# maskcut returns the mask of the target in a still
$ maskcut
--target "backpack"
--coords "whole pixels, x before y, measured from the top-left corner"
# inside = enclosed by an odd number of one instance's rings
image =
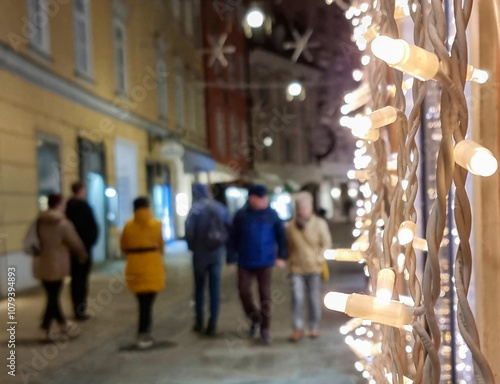
[[[229,237],[227,228],[217,211],[217,207],[213,203],[208,203],[206,207],[208,214],[206,230],[199,236],[200,243],[206,251],[212,252],[223,246],[227,243]]]

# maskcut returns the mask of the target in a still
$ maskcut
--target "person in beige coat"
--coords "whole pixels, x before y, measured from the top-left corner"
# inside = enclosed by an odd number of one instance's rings
[[[332,242],[327,222],[313,214],[313,196],[308,192],[300,192],[295,196],[296,216],[289,224],[287,228],[287,235],[289,251],[288,266],[291,272],[292,286],[293,332],[288,340],[296,342],[304,336],[304,323],[303,309],[306,295],[309,302],[309,337],[314,338],[319,337],[319,325],[321,314],[321,281],[322,265],[325,261],[323,254],[326,249],[331,248]]]
[[[36,224],[37,232],[40,244],[40,249],[34,260],[36,267],[35,276],[41,280],[47,295],[47,304],[41,327],[42,331],[48,338],[54,338],[57,334],[52,328],[53,320],[57,321],[61,332],[66,332],[72,324],[65,320],[60,308],[59,300],[64,278],[70,275],[70,253],[75,254],[81,263],[85,262],[88,256],[84,246],[73,225],[65,216],[66,203],[64,198],[60,195],[53,194],[48,197],[48,210],[39,214]]]

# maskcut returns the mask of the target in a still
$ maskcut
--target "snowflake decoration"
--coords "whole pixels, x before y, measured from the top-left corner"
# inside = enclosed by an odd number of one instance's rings
[[[314,59],[308,48],[315,48],[320,46],[319,42],[308,42],[313,32],[313,31],[310,27],[302,37],[296,29],[292,30],[292,34],[294,38],[295,42],[285,42],[283,47],[286,50],[294,49],[294,52],[292,56],[292,61],[296,63],[298,59],[302,54],[306,60],[310,62]]]
[[[202,50],[202,53],[210,55],[208,62],[208,67],[213,67],[213,66],[217,60],[224,67],[228,67],[228,62],[225,56],[227,54],[231,54],[235,53],[236,49],[234,46],[224,46],[228,36],[226,32],[216,38],[210,34],[207,39],[210,46],[210,48]]]

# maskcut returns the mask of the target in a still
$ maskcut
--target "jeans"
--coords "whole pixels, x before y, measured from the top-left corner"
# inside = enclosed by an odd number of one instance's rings
[[[321,274],[302,274],[292,273],[292,300],[293,326],[294,330],[300,330],[304,328],[304,321],[303,308],[306,295],[308,296],[309,306],[309,330],[318,330],[322,307],[321,304]]]
[[[271,320],[272,303],[271,296],[271,289],[272,267],[268,267],[255,269],[245,269],[240,267],[238,271],[238,286],[240,298],[246,315],[252,324],[253,326],[260,325],[261,331],[269,331]],[[256,279],[258,283],[260,300],[260,310],[256,308],[253,300],[251,287],[253,279]]]
[[[80,263],[78,259],[74,256],[72,256],[71,261],[71,297],[72,299],[74,312],[76,317],[80,317],[86,314],[86,303],[88,292],[88,280],[91,267],[91,262],[90,258],[83,264]]]
[[[203,324],[204,318],[204,306],[205,288],[207,276],[208,276],[210,301],[210,314],[209,325],[215,326],[218,319],[220,308],[220,287],[222,264],[222,252],[218,252],[218,256],[214,258],[209,262],[204,262],[201,260],[197,260],[196,256],[193,262],[193,266],[195,289],[195,310],[196,322],[199,324]]]
[[[137,296],[139,304],[139,326],[138,330],[139,334],[147,333],[151,332],[152,324],[152,307],[154,300],[156,296],[156,293],[138,293]]]
[[[43,281],[43,285],[46,291],[47,295],[47,300],[46,309],[45,313],[43,317],[42,328],[48,330],[51,324],[54,319],[60,324],[64,324],[65,320],[62,314],[59,303],[59,297],[62,289],[63,281]]]

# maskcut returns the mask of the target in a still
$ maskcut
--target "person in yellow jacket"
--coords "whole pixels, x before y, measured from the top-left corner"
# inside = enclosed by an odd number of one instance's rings
[[[121,250],[126,256],[126,261],[125,275],[128,288],[137,295],[139,306],[139,325],[137,347],[143,349],[151,347],[154,343],[151,334],[152,322],[151,318],[153,303],[157,293],[165,288],[165,267],[163,259],[164,244],[161,223],[153,217],[148,198],[140,197],[134,201],[134,218],[126,223],[121,236]]]

